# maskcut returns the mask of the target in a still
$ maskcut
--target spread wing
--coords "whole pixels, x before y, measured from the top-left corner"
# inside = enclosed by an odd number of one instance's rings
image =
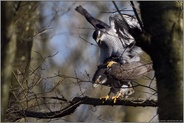
[[[75,10],[85,17],[88,22],[92,24],[95,28],[96,29],[105,29],[103,28],[108,29],[110,28],[110,26],[100,20],[95,18],[92,16],[91,17],[91,13],[90,15],[86,9],[85,9],[80,5],[78,6],[77,6]]]
[[[122,64],[122,65],[118,63],[114,63],[109,70],[108,68],[106,72],[108,76],[110,76],[115,79],[121,81],[129,81],[138,79],[142,77],[148,73],[148,72],[152,70],[152,65],[150,64],[144,64],[140,62],[130,62],[132,63],[128,63]]]
[[[125,14],[122,14],[122,16],[119,14],[114,14],[110,16],[109,19],[110,24],[113,29],[114,27],[114,29],[118,35],[118,37],[120,37],[123,41],[124,43],[125,41],[126,45],[130,45],[131,43],[135,42],[134,38],[132,36],[129,32],[131,29],[137,28],[140,29],[140,26],[136,18],[133,16]]]

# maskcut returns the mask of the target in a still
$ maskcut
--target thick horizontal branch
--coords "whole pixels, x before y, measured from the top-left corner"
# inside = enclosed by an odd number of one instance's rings
[[[108,105],[113,106],[117,105],[128,106],[132,106],[136,107],[138,106],[147,107],[145,106],[157,107],[157,101],[153,100],[137,99],[127,99],[121,100],[117,99],[115,103],[114,100],[110,99],[108,100],[96,98],[84,97],[76,97],[71,101],[67,101],[66,99],[66,102],[69,102],[69,105],[65,107],[58,111],[48,112],[38,112],[23,110],[16,112],[18,114],[22,117],[30,117],[46,119],[50,119],[54,118],[63,117],[67,115],[69,115],[75,111],[77,107],[78,107],[82,104],[97,106],[101,106]]]
[[[71,103],[67,106],[58,111],[48,112],[37,112],[25,110],[24,110],[19,111],[16,113],[24,117],[31,117],[43,119],[49,119],[63,117],[67,115],[69,115],[74,112],[77,107],[79,107],[79,106],[81,103],[81,101],[79,101],[77,102]]]
[[[95,106],[109,105],[113,106],[115,105],[130,106],[135,106],[133,107],[141,106],[145,107],[146,106],[157,107],[157,101],[155,100],[138,99],[134,99],[130,98],[121,100],[119,99],[118,98],[115,103],[114,100],[110,99],[108,99],[108,100],[96,98],[84,97],[76,97],[72,100],[75,101],[82,101],[82,104],[94,105]]]

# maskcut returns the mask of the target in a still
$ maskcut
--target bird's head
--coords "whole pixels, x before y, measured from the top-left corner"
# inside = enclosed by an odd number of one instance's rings
[[[96,44],[100,44],[102,40],[101,39],[101,38],[103,34],[103,32],[99,30],[95,30],[93,34],[93,39],[98,43]]]
[[[94,88],[95,87],[97,87],[99,85],[106,85],[107,84],[108,86],[108,79],[106,74],[105,73],[105,72],[107,68],[98,67],[98,68],[94,75],[92,80]]]
[[[106,76],[102,74],[103,75],[99,75],[95,81],[94,80],[93,87],[97,87],[99,85],[104,85],[107,81],[107,77]]]

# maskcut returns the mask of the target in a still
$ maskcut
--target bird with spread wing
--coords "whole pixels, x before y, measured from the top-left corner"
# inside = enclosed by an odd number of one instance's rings
[[[126,98],[134,92],[131,82],[132,81],[141,77],[146,74],[149,70],[150,67],[147,66],[140,62],[140,53],[142,53],[142,49],[140,47],[134,46],[135,42],[135,40],[129,32],[130,29],[136,28],[141,30],[138,21],[133,16],[124,14],[121,16],[118,14],[114,14],[109,17],[110,26],[100,20],[95,18],[88,13],[80,4],[75,10],[85,17],[87,21],[93,25],[95,29],[94,33],[93,34],[93,38],[96,42],[98,45],[100,49],[100,64],[97,69],[97,70],[94,75],[92,80],[94,84],[95,87],[100,84],[103,85],[110,86],[110,91],[106,97],[107,100],[112,92],[116,95],[112,97],[115,100],[120,97],[122,97]]]
[[[93,34],[93,38],[96,42],[98,45],[100,49],[100,64],[103,64],[105,60],[106,59],[113,56],[113,57],[117,57],[120,59],[119,62],[124,63],[134,61],[139,61],[140,59],[139,55],[142,51],[140,47],[134,46],[135,42],[134,38],[127,32],[132,28],[138,28],[140,29],[139,23],[137,21],[133,16],[127,15],[123,15],[124,19],[125,18],[123,22],[120,15],[119,17],[119,14],[114,14],[109,17],[110,26],[107,24],[98,19],[95,18],[88,13],[83,7],[79,5],[75,10],[85,17],[88,22],[94,26],[95,30]]]

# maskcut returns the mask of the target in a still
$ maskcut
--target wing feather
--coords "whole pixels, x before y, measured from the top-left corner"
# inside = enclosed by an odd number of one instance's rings
[[[140,62],[130,62],[132,63],[128,63],[122,64],[116,63],[111,66],[111,68],[106,71],[107,75],[111,76],[115,79],[121,81],[126,81],[135,80],[140,78],[145,75],[150,71],[152,70],[152,65],[150,64],[144,64]]]
[[[140,26],[137,20],[134,16],[123,14],[122,15],[122,16],[118,14],[112,14],[109,18],[110,24],[112,29],[113,26],[115,31],[116,29],[116,32],[120,38],[121,39],[123,39],[123,42],[127,44],[125,45],[129,45],[134,42],[135,42],[134,38],[132,36],[129,32],[130,29],[136,28],[140,29]]]
[[[88,22],[92,24],[95,28],[96,29],[103,29],[104,28],[109,29],[110,27],[110,26],[100,20],[95,18],[90,14],[89,13],[89,12],[80,5],[78,6],[77,6],[75,10],[85,17]]]

